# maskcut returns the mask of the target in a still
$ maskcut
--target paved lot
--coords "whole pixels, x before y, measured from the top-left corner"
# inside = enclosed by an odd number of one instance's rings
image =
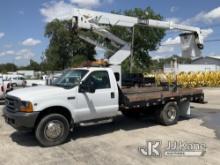
[[[0,116],[0,164],[9,165],[15,165],[20,164],[24,165],[35,164],[75,164],[83,165],[87,164],[92,165],[101,165],[106,164],[113,165],[132,164],[137,165],[160,164],[165,165],[176,164],[180,165],[197,164],[201,165],[212,164],[220,164],[220,119],[220,89],[205,89],[205,91],[209,104],[205,105],[201,105],[193,104],[192,114],[193,112],[192,119],[180,121],[177,125],[168,127],[158,125],[151,121],[146,119],[136,120],[128,119],[122,116],[117,118],[115,123],[110,123],[101,125],[76,128],[74,133],[72,135],[70,141],[63,145],[51,148],[43,148],[38,145],[32,133],[17,132],[12,128],[4,123],[3,118]],[[190,143],[194,142],[199,143],[205,143],[207,147],[207,151],[203,157],[169,157],[163,156],[159,158],[146,157],[140,154],[137,147],[145,145],[146,140],[162,140],[162,150],[166,147],[169,140],[177,140],[186,141]],[[0,114],[3,107],[0,104]]]

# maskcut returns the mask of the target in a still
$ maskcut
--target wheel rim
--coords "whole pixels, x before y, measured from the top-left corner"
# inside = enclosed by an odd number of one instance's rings
[[[61,121],[55,120],[48,122],[46,126],[45,127],[44,131],[45,137],[49,140],[55,140],[62,136],[64,132],[64,125]]]
[[[167,116],[170,121],[171,121],[175,120],[176,116],[176,109],[173,107],[169,107],[168,111],[167,112]]]

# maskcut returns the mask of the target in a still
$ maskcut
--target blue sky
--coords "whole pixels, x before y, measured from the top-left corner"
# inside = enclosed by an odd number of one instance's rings
[[[41,0],[8,0],[6,1],[1,1],[0,8],[0,63],[12,62],[18,65],[27,65],[30,58],[39,61],[44,51],[48,45],[48,40],[44,36],[44,28],[47,22],[55,18],[64,19],[71,17],[71,12],[74,7],[86,8],[103,11],[122,10],[128,9],[136,7],[144,8],[148,6],[152,7],[157,12],[161,14],[166,19],[178,23],[182,23],[201,27],[206,29],[207,32],[205,40],[220,39],[220,0],[202,0],[196,1],[186,0],[182,1],[166,0],[91,0],[64,0],[66,1],[56,0],[49,1]],[[173,54],[180,54],[180,46],[169,46],[159,47],[158,51],[151,52],[152,57],[157,58],[162,57],[166,57]],[[203,55],[220,55],[220,42],[205,42],[205,48],[203,51]],[[174,32],[168,32],[162,43],[166,44],[179,43],[178,33]]]

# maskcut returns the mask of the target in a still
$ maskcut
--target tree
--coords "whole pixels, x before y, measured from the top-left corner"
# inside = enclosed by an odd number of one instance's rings
[[[29,68],[32,70],[39,71],[41,70],[41,68],[40,64],[39,64],[35,61],[31,59],[30,62]]]
[[[55,20],[51,22],[46,25],[45,34],[45,36],[49,38],[50,41],[49,46],[45,51],[46,61],[45,61],[48,66],[49,70],[61,70],[72,66],[75,65],[74,57],[77,56],[82,56],[86,60],[94,60],[95,48],[93,45],[89,44],[82,40],[77,36],[77,34],[72,31],[72,25],[71,20],[60,21],[56,19]]]
[[[133,72],[140,72],[147,71],[149,70],[152,63],[151,57],[149,55],[149,51],[155,50],[157,49],[160,42],[164,36],[166,31],[162,29],[149,27],[140,25],[136,25],[134,31],[134,46],[133,48],[134,52],[133,65],[134,63]],[[115,13],[122,14],[129,16],[137,17],[140,19],[154,19],[161,20],[164,18],[159,14],[155,13],[150,7],[148,7],[144,9],[138,8],[127,10],[123,12],[117,12]],[[131,43],[132,39],[132,35],[133,29],[121,27],[114,26],[112,27],[111,28],[111,32],[126,41]],[[129,72],[130,64],[129,59],[128,59],[123,63],[122,67],[124,72]]]
[[[17,66],[15,64],[11,63],[6,63],[8,64],[0,64],[0,73],[2,73],[13,72],[17,70]]]
[[[35,61],[31,59],[30,62],[30,64],[26,66],[22,66],[18,68],[21,70],[29,70],[40,71],[41,69],[41,64],[40,64]]]

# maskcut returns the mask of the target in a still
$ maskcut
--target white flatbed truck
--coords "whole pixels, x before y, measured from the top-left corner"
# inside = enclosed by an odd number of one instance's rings
[[[31,129],[35,131],[35,135],[40,144],[44,146],[52,146],[62,144],[67,140],[71,128],[74,132],[74,127],[76,124],[109,119],[118,115],[120,110],[125,116],[134,116],[151,110],[155,111],[156,116],[159,122],[164,125],[169,125],[176,124],[180,116],[190,116],[190,102],[204,103],[204,95],[202,90],[196,89],[178,89],[175,91],[163,91],[158,88],[153,89],[141,88],[136,89],[130,88],[123,89],[118,86],[117,80],[115,75],[111,68],[101,68],[91,67],[89,68],[79,68],[70,70],[66,72],[59,78],[57,80],[53,86],[41,86],[19,89],[8,93],[6,97],[6,106],[4,110],[4,115],[6,122],[18,130]]]

